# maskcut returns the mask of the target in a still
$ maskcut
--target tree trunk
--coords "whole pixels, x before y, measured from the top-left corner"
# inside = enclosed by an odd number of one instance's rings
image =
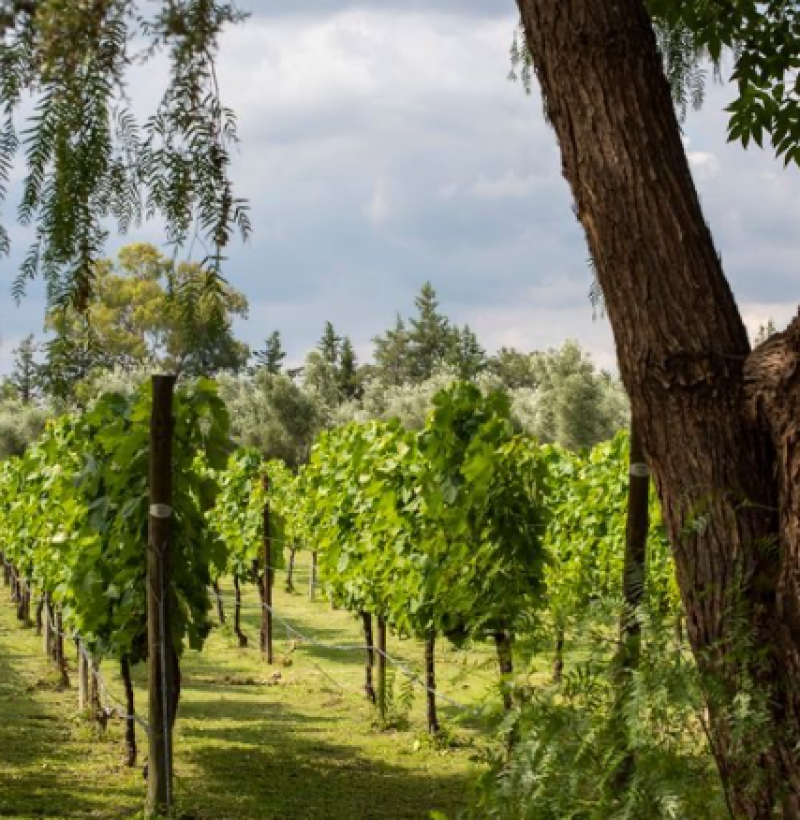
[[[376,693],[373,684],[374,650],[372,619],[370,614],[362,612],[361,614],[365,643],[365,693],[368,700],[375,704],[376,702]]]
[[[508,712],[513,708],[513,696],[511,687],[512,685],[511,679],[513,675],[513,663],[512,640],[509,634],[505,631],[499,631],[493,634],[493,638],[495,642],[501,679],[501,689],[504,709]]]
[[[54,649],[53,658],[56,665],[59,670],[61,678],[61,684],[64,688],[69,687],[69,681],[66,658],[64,648],[63,618],[60,609],[55,613],[54,638]]]
[[[440,725],[438,719],[438,714],[436,694],[435,650],[436,638],[435,633],[429,633],[425,643],[425,675],[426,695],[427,717],[427,726],[429,734],[434,735],[438,734],[440,730]]]
[[[293,593],[295,589],[293,581],[297,547],[293,544],[290,549],[285,588],[286,593]]]
[[[387,659],[386,655],[387,641],[387,625],[385,619],[378,617],[377,665],[377,703],[379,712],[381,719],[385,721],[387,708]]]
[[[226,621],[225,616],[224,605],[219,585],[219,580],[214,580],[212,586],[216,603],[218,619],[221,625],[224,625]]]
[[[84,713],[90,708],[89,664],[87,658],[86,651],[79,639],[76,639],[78,679],[78,696],[79,712]]]
[[[565,635],[564,626],[559,624],[556,628],[554,653],[553,664],[553,683],[559,684],[563,681],[564,659]]]
[[[120,669],[125,691],[125,705],[126,703],[125,728],[126,765],[133,768],[136,764],[137,754],[135,723],[135,703],[133,686],[132,682],[130,665],[128,657],[124,656],[121,660],[120,665]]]
[[[745,401],[744,367],[750,353],[748,338],[699,204],[652,28],[641,0],[518,0],[546,111],[560,142],[564,175],[571,186],[615,336],[620,370],[653,472],[673,546],[690,641],[706,683],[713,750],[735,817],[766,819],[782,808],[784,818],[800,818],[800,697],[796,683],[800,674],[800,627],[798,595],[800,536],[799,447],[795,416],[783,409],[798,404],[798,350],[795,346],[793,368],[782,369],[773,391],[757,362],[750,362],[752,407]],[[736,698],[744,689],[762,694],[763,721],[734,726]],[[769,346],[776,350],[787,341],[782,339]]]
[[[239,576],[234,576],[233,580],[235,593],[234,612],[234,631],[238,639],[238,644],[240,648],[246,648],[248,644],[248,640],[241,627],[241,617],[242,599]]]
[[[19,595],[17,605],[17,618],[22,622],[23,626],[28,627],[31,625],[30,616],[30,590],[29,586],[25,580],[20,579],[19,584]]]
[[[52,614],[49,601],[49,597],[45,592],[42,596],[43,616],[44,622],[42,636],[42,649],[44,654],[48,657],[52,657],[53,651],[53,641]]]
[[[38,637],[42,637],[43,623],[44,596],[41,596],[38,601],[36,607],[36,614],[35,618],[36,634]]]
[[[311,562],[309,578],[309,600],[314,601],[316,593],[318,566],[318,555],[316,551],[311,552]]]

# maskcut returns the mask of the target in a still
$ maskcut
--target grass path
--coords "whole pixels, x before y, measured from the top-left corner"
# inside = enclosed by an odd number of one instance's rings
[[[239,649],[227,628],[215,630],[202,654],[189,652],[183,662],[183,691],[176,736],[176,798],[182,817],[191,820],[424,820],[433,809],[452,813],[463,802],[478,751],[487,739],[480,726],[458,720],[456,707],[443,704],[442,717],[459,743],[443,751],[427,743],[423,731],[424,697],[418,691],[405,730],[380,731],[373,726],[374,712],[361,695],[363,658],[360,652],[337,652],[288,639],[278,624],[277,664],[271,668],[261,662],[256,648]],[[145,788],[142,771],[123,767],[122,721],[112,721],[105,735],[77,715],[75,689],[61,690],[33,632],[19,627],[5,590],[0,590],[0,818],[132,818],[141,810]],[[288,595],[278,586],[275,607],[296,628],[327,644],[360,643],[358,623],[345,612],[332,612],[325,603],[310,603],[303,594]],[[440,689],[463,703],[475,704],[484,696],[492,675],[490,652],[456,653],[441,647]],[[419,670],[423,648],[418,643],[393,641],[388,650]],[[257,645],[259,612],[256,594],[248,590],[245,626],[253,645]],[[144,668],[136,669],[137,703],[145,709]],[[103,669],[113,693],[122,695],[115,669]],[[139,731],[140,759],[146,758],[146,737]]]

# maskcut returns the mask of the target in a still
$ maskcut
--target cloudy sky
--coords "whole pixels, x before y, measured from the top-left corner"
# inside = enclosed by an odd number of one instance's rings
[[[585,242],[572,213],[553,134],[543,121],[539,100],[507,80],[515,17],[513,0],[242,0],[252,19],[226,36],[219,64],[225,100],[238,112],[242,144],[235,169],[239,193],[251,201],[254,234],[249,244],[231,249],[227,275],[250,299],[250,316],[237,330],[252,345],[258,345],[271,330],[280,329],[292,361],[316,343],[326,319],[351,337],[362,355],[368,355],[371,338],[413,307],[413,298],[425,280],[432,280],[447,314],[460,323],[469,323],[489,350],[506,344],[529,350],[556,345],[570,337],[580,340],[604,367],[614,365],[613,343],[605,321],[592,321]],[[726,88],[714,87],[702,113],[691,114],[685,128],[687,148],[709,222],[748,325],[754,329],[769,317],[785,325],[800,302],[800,175],[765,152],[726,145]],[[40,331],[44,309],[39,288],[33,287],[21,307],[14,306],[9,288],[25,242],[17,231],[14,257],[0,261],[0,371],[8,368],[11,350],[26,333]],[[124,240],[160,241],[158,228],[148,225]]]

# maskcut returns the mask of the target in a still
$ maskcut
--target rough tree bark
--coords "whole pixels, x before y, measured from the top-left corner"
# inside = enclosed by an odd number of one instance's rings
[[[689,639],[707,682],[713,751],[735,815],[742,818],[800,818],[800,760],[795,751],[800,735],[800,698],[797,687],[800,653],[797,582],[800,486],[789,482],[798,469],[796,418],[774,405],[776,398],[796,404],[800,392],[795,365],[767,366],[765,353],[750,357],[748,337],[701,210],[650,23],[641,0],[518,0],[546,111],[560,143],[564,174],[572,189],[578,217],[585,230],[615,337],[621,372],[650,462],[674,549]],[[762,696],[769,726],[733,726],[730,706],[746,681]],[[783,363],[797,332],[768,346]]]

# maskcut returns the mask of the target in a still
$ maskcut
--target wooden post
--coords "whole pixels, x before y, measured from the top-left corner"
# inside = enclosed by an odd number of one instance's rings
[[[386,656],[387,640],[387,626],[385,618],[379,617],[378,622],[377,651],[377,672],[378,682],[377,698],[379,713],[382,721],[386,720],[387,694],[387,660]]]
[[[137,755],[137,751],[135,725],[135,702],[130,663],[128,656],[122,656],[120,663],[120,669],[125,691],[126,715],[125,737],[126,751],[126,766],[131,767],[136,766]]]
[[[263,547],[264,569],[262,577],[262,599],[263,609],[262,613],[261,646],[263,656],[267,663],[272,664],[274,660],[273,651],[273,623],[272,614],[273,565],[270,517],[270,504],[269,499],[270,485],[269,478],[265,475],[263,479],[263,486],[265,493],[265,500],[263,512]]]
[[[425,676],[427,711],[427,720],[428,732],[432,735],[438,734],[440,727],[438,719],[436,696],[435,653],[435,648],[436,636],[434,632],[430,632],[427,637],[425,644]]]
[[[169,617],[170,613],[168,594],[170,586],[170,545],[172,534],[172,444],[174,421],[172,411],[175,376],[159,375],[152,378],[152,408],[150,438],[149,490],[149,532],[147,554],[148,681],[149,707],[149,748],[147,809],[150,816],[166,814],[172,806],[172,756],[173,688],[173,651]]]

